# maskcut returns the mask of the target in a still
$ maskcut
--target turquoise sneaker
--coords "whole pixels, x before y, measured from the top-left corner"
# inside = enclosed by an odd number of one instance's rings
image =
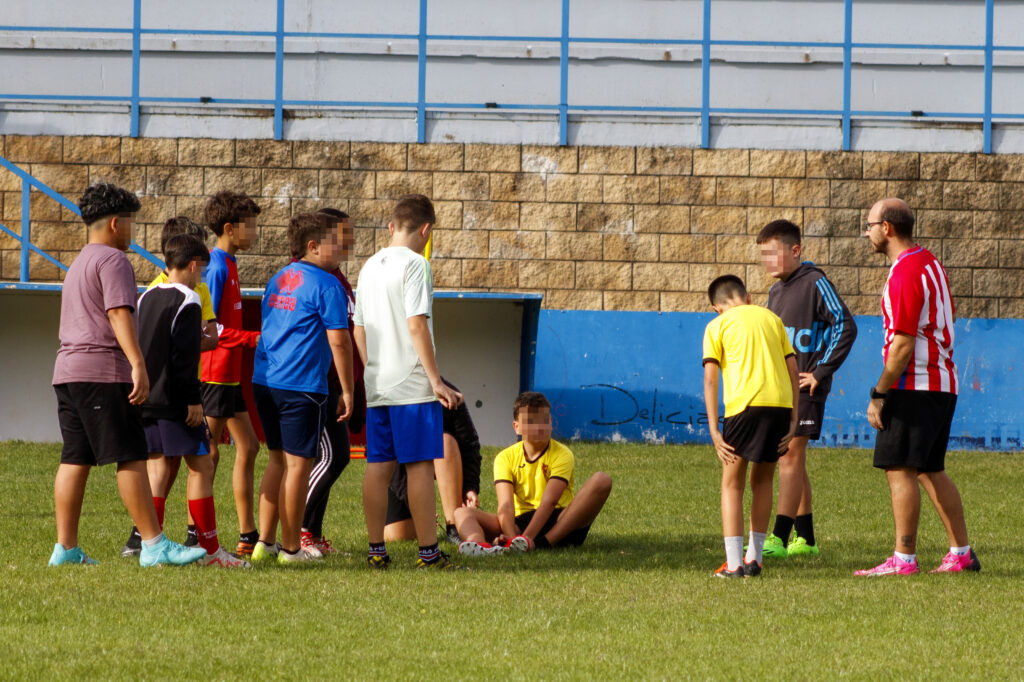
[[[781,559],[787,558],[788,554],[786,546],[782,539],[772,533],[766,537],[763,550],[763,557]]]
[[[819,548],[817,544],[813,545],[809,545],[805,539],[797,535],[792,542],[791,541],[786,549],[788,556],[819,556]]]
[[[150,546],[143,542],[139,560],[140,566],[145,567],[160,565],[185,565],[195,563],[206,556],[206,550],[201,547],[186,547],[170,540],[165,535],[157,545]]]
[[[66,550],[60,543],[56,543],[48,563],[49,566],[56,566],[66,564],[96,565],[100,562],[86,555],[82,549],[78,546]]]

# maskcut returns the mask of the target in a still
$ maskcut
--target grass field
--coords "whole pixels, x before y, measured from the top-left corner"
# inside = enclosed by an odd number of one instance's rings
[[[354,461],[334,489],[325,529],[336,544],[354,555],[309,567],[230,571],[196,568],[144,570],[117,555],[130,524],[117,496],[111,467],[94,470],[87,494],[81,534],[83,546],[101,566],[46,568],[54,541],[52,483],[60,448],[56,445],[0,444],[0,678],[264,679],[292,677],[342,679],[617,679],[630,678],[811,679],[842,675],[853,678],[1020,678],[1024,664],[1024,561],[1019,454],[952,453],[947,464],[965,499],[971,538],[984,568],[980,575],[854,579],[851,571],[878,563],[893,547],[887,488],[865,451],[813,451],[810,457],[820,558],[769,564],[758,580],[724,581],[710,577],[723,558],[717,489],[720,466],[709,447],[577,444],[578,481],[598,469],[611,473],[616,486],[586,545],[578,550],[468,560],[473,571],[430,575],[414,571],[415,543],[393,544],[394,570],[381,574],[364,569],[365,534],[358,493],[364,462]],[[944,531],[929,505],[923,514],[919,555],[923,570],[935,567],[947,549]],[[234,541],[237,528],[226,475],[217,484],[219,524],[226,543]],[[180,541],[185,525],[182,481],[168,502],[167,532]],[[494,508],[487,465],[482,504]]]

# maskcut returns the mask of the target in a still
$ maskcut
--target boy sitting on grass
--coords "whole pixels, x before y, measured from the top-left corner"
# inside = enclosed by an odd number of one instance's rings
[[[718,316],[707,325],[703,343],[704,393],[709,429],[716,453],[722,462],[721,503],[726,561],[713,575],[722,578],[756,577],[761,573],[762,555],[772,504],[774,470],[779,457],[786,452],[796,430],[799,387],[795,354],[780,318],[769,310],[753,305],[741,279],[732,274],[714,279],[708,290],[709,299]],[[743,499],[748,461],[752,494],[750,517],[750,540],[746,557],[742,558],[743,536]],[[725,413],[723,433],[719,430],[718,407],[719,369],[723,376]]]
[[[574,497],[574,456],[568,447],[551,439],[552,426],[549,402],[541,392],[523,392],[513,405],[513,427],[522,440],[500,452],[494,461],[494,477],[497,500],[497,514],[491,514],[472,507],[461,507],[455,510],[456,528],[464,541],[459,546],[459,553],[471,556],[493,555],[509,549],[518,551],[582,545],[610,493],[613,481],[604,471],[593,474]]]

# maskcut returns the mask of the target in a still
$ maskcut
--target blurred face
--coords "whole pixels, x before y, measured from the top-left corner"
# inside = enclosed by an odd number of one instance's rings
[[[882,210],[880,206],[876,204],[869,211],[867,223],[865,227],[864,235],[870,242],[875,252],[881,253],[885,253],[887,249],[888,237],[885,224],[880,217]]]
[[[120,215],[114,218],[115,222],[114,239],[116,248],[123,251],[127,251],[130,247],[132,239],[132,214]]]
[[[760,256],[762,265],[768,274],[776,278],[785,279],[800,266],[801,258],[801,248],[800,244],[788,245],[778,239],[770,239],[760,245]]]
[[[552,427],[550,409],[546,407],[524,407],[519,412],[513,423],[514,431],[526,441],[536,443],[544,443],[551,439]]]
[[[339,221],[333,221],[320,245],[320,257],[328,264],[332,264],[331,267],[321,266],[329,270],[337,268],[341,262],[349,260],[352,256],[354,245],[354,229],[349,219],[343,219]]]
[[[240,250],[248,250],[256,236],[256,216],[248,216],[242,220],[231,225],[232,229],[232,243]]]

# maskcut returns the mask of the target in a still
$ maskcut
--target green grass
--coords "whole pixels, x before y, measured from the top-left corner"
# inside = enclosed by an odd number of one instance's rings
[[[964,497],[972,539],[984,568],[980,575],[865,580],[852,578],[852,570],[878,563],[893,547],[886,483],[865,451],[813,451],[809,456],[821,557],[768,564],[761,580],[721,581],[710,577],[723,558],[718,501],[719,464],[709,447],[577,444],[578,482],[598,468],[613,475],[614,490],[586,545],[578,550],[468,560],[473,572],[426,574],[414,571],[415,543],[393,544],[394,570],[380,574],[364,569],[365,536],[358,490],[364,463],[355,460],[335,486],[326,524],[328,536],[354,556],[298,569],[267,568],[241,572],[195,568],[144,570],[117,555],[130,524],[118,498],[111,466],[93,471],[81,526],[82,544],[101,566],[46,568],[54,540],[52,486],[59,446],[0,442],[0,678],[260,679],[291,676],[360,679],[602,679],[644,678],[806,679],[843,675],[854,678],[1008,678],[1021,676],[1024,596],[1019,454],[951,453],[947,464]],[[940,522],[925,502],[919,552],[923,569],[935,567],[948,548]],[[227,475],[217,481],[219,525],[227,545],[237,530]],[[168,533],[180,540],[185,526],[182,480],[168,503]],[[485,484],[481,503],[493,509],[493,491]]]

